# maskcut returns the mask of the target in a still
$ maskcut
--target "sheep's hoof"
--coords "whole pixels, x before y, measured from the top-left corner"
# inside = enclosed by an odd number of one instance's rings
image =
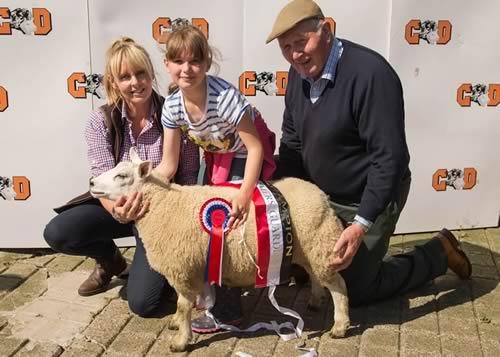
[[[187,344],[185,343],[175,343],[175,342],[170,345],[170,351],[173,352],[182,352],[186,351],[187,348]]]
[[[173,318],[169,320],[167,324],[167,328],[170,330],[178,330],[179,328],[179,326],[177,322],[174,318]]]
[[[341,324],[339,323],[334,325],[330,332],[330,337],[333,338],[341,338],[345,337],[348,325],[347,327],[346,324]]]

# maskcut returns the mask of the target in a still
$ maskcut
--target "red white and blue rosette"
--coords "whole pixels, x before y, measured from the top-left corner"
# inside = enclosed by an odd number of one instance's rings
[[[200,209],[199,218],[203,228],[210,236],[207,257],[207,265],[205,273],[205,280],[210,284],[216,284],[221,285],[222,281],[221,276],[224,239],[224,235],[229,229],[228,224],[231,207],[228,201],[222,198],[215,197],[217,198],[212,198],[205,202]]]

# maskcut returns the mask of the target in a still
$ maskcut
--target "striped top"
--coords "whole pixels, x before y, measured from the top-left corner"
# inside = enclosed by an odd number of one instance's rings
[[[193,123],[190,119],[185,107],[182,91],[178,90],[166,98],[163,108],[161,121],[164,127],[169,128],[180,128],[182,132],[187,133],[188,137],[196,144],[208,152],[217,153],[226,153],[230,152],[235,153],[235,157],[244,158],[247,156],[247,151],[236,129],[245,111],[250,108],[248,102],[241,92],[228,82],[216,76],[207,75],[207,101],[205,107],[205,112],[200,121]]]
[[[115,167],[115,160],[113,154],[113,145],[110,134],[106,126],[103,112],[99,109],[90,114],[85,130],[85,139],[87,143],[87,154],[90,167],[91,175],[95,177]],[[143,160],[151,160],[154,168],[161,162],[162,156],[163,139],[160,131],[154,123],[151,114],[155,112],[155,108],[151,108],[147,123],[136,139],[132,134],[132,123],[127,116],[126,107],[122,105],[122,119],[124,123],[123,143],[120,152],[120,161],[130,161],[129,150],[134,145],[139,156]],[[176,176],[176,182],[184,185],[196,183],[199,166],[199,157],[198,148],[193,145],[182,145],[182,149],[178,172]]]

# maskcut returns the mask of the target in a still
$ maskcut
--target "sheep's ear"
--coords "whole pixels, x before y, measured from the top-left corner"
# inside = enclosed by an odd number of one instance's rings
[[[143,162],[142,161],[139,156],[135,148],[135,147],[132,146],[129,151],[129,155],[132,162],[137,163]]]
[[[148,161],[141,162],[138,169],[139,169],[139,177],[142,178],[148,177],[151,173],[153,168],[152,162],[148,160]]]

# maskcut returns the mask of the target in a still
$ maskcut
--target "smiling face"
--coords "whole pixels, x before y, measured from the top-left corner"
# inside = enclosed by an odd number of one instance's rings
[[[283,56],[300,75],[316,80],[320,77],[327,60],[333,41],[333,37],[329,23],[323,20],[311,19],[301,22],[282,35],[278,37],[278,40]]]
[[[173,82],[184,92],[198,89],[205,83],[206,73],[211,68],[213,54],[210,46],[204,34],[197,27],[190,25],[184,25],[171,32],[166,42],[166,54],[164,62]]]
[[[136,106],[146,104],[151,96],[152,92],[152,78],[145,69],[132,68],[129,64],[127,60],[123,60],[121,66],[119,73],[113,78],[113,87],[120,92],[121,96],[129,106]]]
[[[187,54],[185,52],[178,57],[171,60],[165,59],[165,63],[167,70],[170,74],[172,81],[175,82],[182,91],[189,91],[197,89],[205,85],[206,72],[208,71],[208,66],[207,62],[195,57],[191,54]]]
[[[103,78],[103,82],[106,92],[106,100],[108,105],[113,106],[121,106],[124,100],[129,109],[136,107],[138,105],[148,105],[151,98],[153,84],[155,77],[153,66],[150,58],[146,50],[131,39],[126,37],[122,37],[111,44],[106,53],[106,65]]]

